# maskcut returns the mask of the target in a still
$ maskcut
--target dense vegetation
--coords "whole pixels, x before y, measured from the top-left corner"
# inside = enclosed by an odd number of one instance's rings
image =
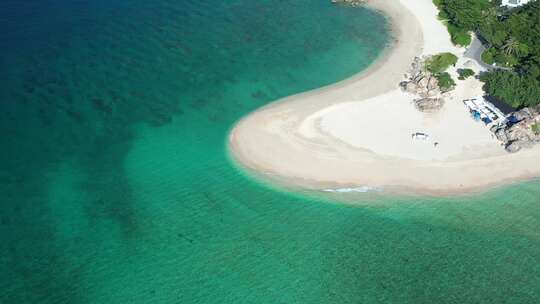
[[[434,0],[435,5],[440,9],[439,17],[447,26],[453,42],[458,45],[465,46],[469,45],[471,41],[471,37],[470,32],[478,29],[480,24],[487,14],[493,13],[489,10],[493,7],[489,0]]]
[[[450,53],[439,53],[441,54],[434,55],[427,59],[425,63],[425,69],[433,74],[437,78],[439,87],[444,91],[451,90],[455,86],[455,82],[447,72],[444,72],[452,65],[456,65],[458,58],[454,54]]]
[[[455,86],[455,83],[450,74],[446,72],[442,72],[442,73],[435,74],[436,79],[437,77],[439,87],[440,87],[442,91],[447,91],[451,89]]]
[[[529,76],[524,76],[512,71],[497,70],[493,72],[482,75],[481,78],[485,83],[484,88],[488,93],[505,101],[515,108],[531,106],[537,105],[540,97],[540,87],[537,79]]]
[[[481,78],[485,83],[487,93],[500,98],[517,108],[540,104],[540,1],[534,1],[516,9],[511,10],[500,6],[500,1],[478,0],[433,0],[440,10],[439,17],[447,26],[453,42],[458,45],[468,45],[470,41],[470,35],[473,31],[480,36],[488,48],[481,57],[486,63],[509,68],[484,74]]]
[[[461,80],[464,80],[474,75],[475,74],[473,70],[471,69],[458,69],[457,71],[459,75],[459,77],[457,77]]]
[[[447,70],[447,68],[451,66],[452,65],[456,64],[458,59],[457,56],[451,53],[439,53],[441,54],[434,55],[429,58],[426,62],[426,66],[427,70],[434,74],[441,73]]]

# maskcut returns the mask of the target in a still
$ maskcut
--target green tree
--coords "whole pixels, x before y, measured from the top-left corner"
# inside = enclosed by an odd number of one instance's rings
[[[509,37],[503,45],[502,47],[502,51],[508,56],[511,56],[516,55],[519,53],[520,49],[520,43],[513,37]]]
[[[499,98],[515,108],[519,108],[537,105],[540,101],[540,82],[535,78],[528,75],[520,75],[512,71],[498,70],[493,72],[487,73],[481,76],[481,79],[484,83],[484,89],[488,94]]]
[[[487,64],[492,65],[494,62],[495,64],[494,55],[494,49],[490,48],[489,48],[482,53],[481,57],[482,61],[483,61]]]
[[[495,21],[486,22],[479,25],[478,32],[484,39],[488,41],[490,45],[498,46],[503,44],[506,40],[509,34],[507,26],[500,22],[496,19]]]
[[[474,76],[475,73],[474,72],[472,69],[458,69],[459,78],[460,80],[464,80],[472,76]]]
[[[466,31],[476,30],[478,26],[484,19],[486,12],[493,7],[489,0],[444,0],[441,4],[442,9],[448,17],[450,24],[451,24]]]
[[[471,41],[472,41],[470,33],[448,23],[447,27],[450,35],[452,43],[459,46],[466,46],[470,45]]]
[[[481,37],[487,49],[482,55],[482,59],[489,64],[495,63],[500,66],[510,67],[514,70],[496,71],[487,73],[481,77],[486,92],[502,99],[514,107],[523,107],[536,105],[540,103],[540,1],[532,1],[527,4],[516,9],[504,9],[500,7],[500,0],[433,0],[439,9],[439,17],[447,27],[453,43],[459,45],[468,45],[470,41],[470,32],[475,32]],[[436,75],[442,73],[447,68],[438,60],[433,59],[428,67]],[[459,77],[464,78],[465,74]]]
[[[427,59],[426,64],[426,69],[432,73],[435,74],[441,73],[445,71],[450,66],[456,64],[458,57],[451,53],[439,53],[441,54],[434,55]]]
[[[438,79],[438,84],[442,91],[448,91],[452,89],[455,85],[455,83],[450,74],[446,72],[445,72],[434,75]]]
[[[482,20],[496,20],[496,11],[492,10],[493,6],[489,0],[434,0],[435,5],[439,8],[439,17],[447,27],[453,43],[462,46],[466,46],[470,44],[471,40],[470,31],[476,31],[482,23]]]

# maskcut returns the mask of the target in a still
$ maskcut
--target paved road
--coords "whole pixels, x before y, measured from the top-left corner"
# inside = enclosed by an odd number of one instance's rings
[[[470,45],[467,49],[464,54],[465,57],[475,60],[485,71],[491,71],[497,69],[507,70],[511,70],[511,68],[500,67],[496,66],[489,65],[483,62],[481,58],[481,56],[485,49],[486,49],[480,41],[474,34],[473,37],[472,41]]]
[[[490,71],[497,68],[495,67],[487,64],[483,62],[481,58],[481,54],[483,53],[486,48],[485,48],[477,37],[473,35],[473,37],[472,41],[470,45],[467,49],[464,54],[465,57],[475,60],[484,70],[489,71]]]

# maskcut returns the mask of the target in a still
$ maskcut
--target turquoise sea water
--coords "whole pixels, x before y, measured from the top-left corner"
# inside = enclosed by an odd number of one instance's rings
[[[375,194],[325,198],[285,192],[267,187],[239,173],[226,156],[226,133],[241,116],[277,98],[336,82],[364,69],[375,60],[391,39],[383,16],[365,9],[331,6],[327,0],[205,1],[156,0],[72,1],[60,0],[24,1],[4,0],[0,4],[0,116],[2,157],[0,171],[0,303],[533,303],[540,298],[540,183],[536,181],[494,190],[480,195],[451,198],[398,198]],[[336,202],[343,197],[349,204]]]

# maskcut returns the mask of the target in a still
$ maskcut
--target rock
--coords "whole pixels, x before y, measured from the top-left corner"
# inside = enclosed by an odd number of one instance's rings
[[[512,115],[519,121],[527,120],[528,119],[532,118],[533,114],[530,112],[532,111],[527,108],[523,108],[525,109],[522,109],[513,113]]]
[[[429,81],[428,77],[423,77],[416,83],[422,88],[430,89],[428,88],[429,82]]]
[[[507,135],[505,131],[506,130],[502,128],[497,130],[494,133],[497,139],[502,142],[505,143],[509,142],[508,136]],[[495,127],[497,127],[496,125]]]
[[[424,59],[417,57],[416,56],[407,74],[405,75],[406,79],[400,83],[400,86],[403,91],[416,95],[420,97],[415,103],[416,107],[421,111],[426,112],[433,112],[439,110],[444,104],[444,94],[440,88],[436,77],[432,74],[424,69],[423,66]]]
[[[433,97],[437,96],[442,97],[448,97],[448,94],[445,94],[440,91],[438,87],[431,90],[427,91],[427,96],[429,97]]]
[[[427,85],[428,90],[434,90],[439,88],[438,84],[438,80],[435,77],[431,76],[430,75]]]
[[[513,124],[508,123],[503,125],[494,126],[490,128],[496,137],[505,147],[506,151],[513,153],[525,148],[530,148],[540,142],[540,132],[537,132],[534,126],[540,124],[540,109],[538,108],[526,108],[512,113],[518,122]]]
[[[505,146],[505,150],[510,153],[514,153],[520,151],[522,147],[519,144],[519,142],[512,142]]]

